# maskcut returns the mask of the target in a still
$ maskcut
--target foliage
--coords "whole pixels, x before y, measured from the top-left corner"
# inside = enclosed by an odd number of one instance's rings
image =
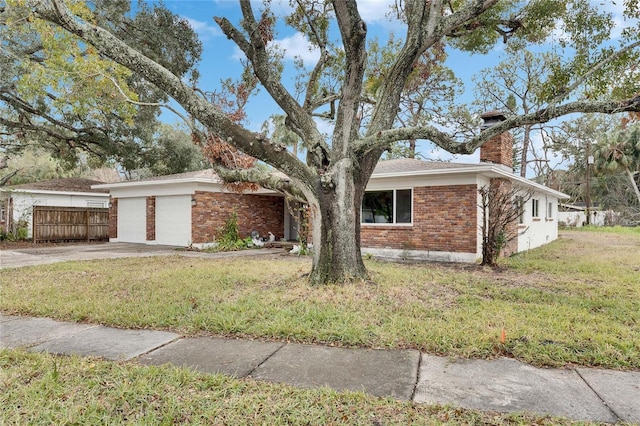
[[[253,247],[253,245],[251,237],[241,238],[239,234],[237,213],[233,210],[226,221],[224,226],[218,229],[216,237],[216,243],[212,250],[215,251],[233,251],[245,249]]]
[[[321,287],[309,286],[305,277],[312,266],[306,257],[274,256],[212,259],[176,256],[72,262],[2,270],[3,284],[0,288],[0,310],[6,314],[28,315],[130,328],[173,330],[181,334],[196,335],[200,333],[351,347],[410,348],[451,357],[484,358],[506,355],[534,365],[563,366],[568,364],[623,369],[640,369],[640,286],[637,268],[640,255],[640,234],[637,229],[624,232],[614,228],[612,233],[603,228],[597,232],[572,231],[563,233],[560,239],[546,246],[507,258],[500,271],[475,265],[415,264],[368,261],[367,266],[372,272],[373,281]],[[503,326],[508,336],[503,346],[499,343]]]
[[[127,170],[135,169],[142,145],[150,144],[155,130],[160,105],[168,99],[165,93],[136,74],[98,53],[96,49],[56,26],[36,18],[23,0],[0,1],[0,32],[2,43],[0,58],[3,71],[0,77],[0,131],[4,136],[0,149],[12,156],[28,145],[36,145],[73,165],[83,153],[116,160]],[[129,1],[97,0],[89,7],[84,1],[71,0],[68,5],[73,12],[106,28],[138,50],[176,74],[187,79],[199,59],[201,47],[194,32],[186,21],[173,14],[161,4],[148,5],[141,1],[133,13]]]
[[[447,58],[443,43],[437,43],[414,62],[412,71],[409,75],[402,93],[396,118],[397,125],[401,127],[411,127],[437,123],[444,126],[450,123],[456,96],[462,94],[462,84],[453,71],[444,64]],[[379,96],[384,82],[392,70],[391,66],[402,49],[403,39],[395,38],[392,33],[385,45],[381,46],[377,40],[370,42],[367,48],[368,62],[364,85],[364,93],[375,102]],[[399,141],[387,150],[386,158],[414,158],[418,155],[416,147],[417,139],[411,138],[406,141]],[[369,105],[364,104],[360,119],[366,121],[370,119],[374,109]]]
[[[155,176],[168,175],[200,170],[208,167],[209,163],[205,158],[198,146],[194,145],[191,134],[184,129],[178,126],[174,126],[163,123],[159,125],[158,130],[152,139],[152,145],[145,147],[140,157],[140,164],[143,168],[148,170],[148,175]]]
[[[43,149],[36,146],[25,148],[20,154],[8,159],[7,163],[6,174],[10,171],[18,171],[6,184],[9,185],[15,185],[53,179],[71,177],[77,176],[77,171],[73,168],[69,169],[68,165],[53,156]]]
[[[640,207],[640,125],[635,125],[613,133],[604,135],[595,152],[595,165],[597,170],[605,172],[614,172],[618,170],[624,171],[628,178],[628,183],[630,187],[636,195],[637,203]]]
[[[268,120],[263,123],[262,130],[270,139],[277,143],[279,143],[291,148],[293,156],[298,156],[301,147],[301,138],[294,132],[287,127],[286,122],[286,116],[276,114],[271,116]]]

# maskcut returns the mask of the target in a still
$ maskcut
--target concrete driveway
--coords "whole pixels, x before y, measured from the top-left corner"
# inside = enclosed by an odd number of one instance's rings
[[[106,243],[50,246],[38,248],[23,248],[12,250],[1,250],[0,255],[0,268],[11,268],[35,265],[48,264],[66,261],[121,258],[130,257],[171,256],[177,255],[191,257],[222,258],[283,253],[282,249],[270,249],[248,250],[235,252],[215,253],[209,253],[193,251],[177,250],[175,246],[137,244],[133,243],[110,242]]]

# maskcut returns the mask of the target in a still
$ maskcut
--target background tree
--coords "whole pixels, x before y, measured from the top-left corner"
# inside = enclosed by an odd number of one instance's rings
[[[555,188],[571,196],[569,203],[586,202],[587,198],[587,179],[590,175],[592,180],[589,184],[594,184],[594,173],[587,173],[588,165],[588,157],[593,154],[597,142],[600,137],[613,129],[618,129],[620,125],[619,117],[596,114],[585,114],[571,120],[567,120],[554,127],[549,136],[549,144],[556,167],[547,167],[545,173],[539,176],[539,181]]]
[[[452,70],[445,65],[446,55],[443,43],[437,43],[416,60],[413,65],[400,98],[397,116],[397,125],[403,127],[415,127],[423,125],[437,123],[444,126],[449,123],[455,103],[456,95],[460,95],[462,91],[462,86]],[[391,65],[403,46],[402,39],[397,39],[392,35],[386,44],[382,46],[376,41],[371,42],[367,50],[368,61],[364,89],[369,103],[364,103],[360,112],[360,119],[366,122],[369,116],[373,113],[375,104],[384,81],[390,77],[386,74],[391,71]],[[396,143],[387,151],[386,158],[415,158],[417,153],[416,143],[418,139],[412,138],[405,141],[400,141]]]
[[[286,122],[286,116],[282,115],[272,115],[268,120],[263,123],[262,130],[269,139],[275,142],[286,146],[291,149],[292,154],[297,157],[300,152],[299,151],[301,147],[301,139],[297,134],[287,127]]]
[[[320,58],[311,70],[301,74],[295,89],[305,91],[300,98],[286,88],[281,79],[282,63],[271,47],[276,19],[269,7],[254,13],[254,3],[248,0],[239,1],[242,19],[237,26],[224,17],[214,17],[221,29],[243,52],[252,71],[248,76],[256,79],[286,115],[287,126],[301,138],[306,150],[306,162],[301,161],[282,145],[243,127],[174,74],[89,17],[70,10],[71,0],[11,0],[30,5],[28,18],[53,23],[85,41],[103,55],[164,90],[212,135],[239,150],[280,170],[284,175],[269,174],[258,168],[232,170],[219,167],[217,172],[227,180],[252,182],[302,199],[309,205],[314,247],[313,265],[310,277],[312,283],[343,282],[368,277],[360,252],[360,210],[366,185],[381,155],[399,141],[425,139],[452,153],[471,153],[492,137],[512,128],[544,122],[576,112],[620,113],[640,110],[640,98],[635,98],[638,71],[628,65],[638,61],[640,41],[638,29],[628,25],[618,45],[611,44],[609,36],[614,24],[611,16],[581,0],[534,0],[526,2],[503,0],[406,0],[396,3],[396,10],[406,28],[402,46],[388,68],[367,120],[358,119],[363,104],[371,101],[365,97],[364,85],[367,67],[367,26],[360,14],[356,0],[337,0],[330,2],[297,0],[292,16],[284,21],[304,35],[320,52]],[[478,54],[487,54],[498,41],[505,41],[523,46],[544,41],[558,22],[563,22],[567,54],[544,83],[545,106],[531,113],[515,116],[468,139],[459,139],[457,129],[450,132],[433,123],[404,128],[397,123],[398,109],[415,64],[439,43]],[[333,130],[326,138],[315,121],[319,116],[330,120]],[[640,12],[629,1],[625,17],[637,19]]]
[[[200,148],[193,143],[191,131],[183,126],[174,126],[167,124],[161,124],[153,138],[152,145],[144,148],[139,159],[142,171],[137,174],[140,176],[154,176],[167,175],[192,171],[196,171],[210,167],[209,162],[205,158]]]
[[[625,129],[603,135],[595,151],[595,166],[597,170],[605,172],[614,172],[620,170],[625,174],[628,180],[628,184],[635,194],[639,206],[640,204],[640,187],[639,183],[640,179],[640,150],[640,125],[635,125]]]
[[[151,145],[156,129],[160,105],[168,101],[168,94],[141,76],[100,55],[93,46],[78,42],[78,38],[60,28],[29,16],[31,11],[18,2],[0,0],[0,131],[1,137],[0,152],[10,157],[28,146],[36,145],[72,165],[81,153],[89,153],[95,157],[115,160],[126,168],[135,163],[144,145]],[[186,21],[173,14],[161,4],[148,5],[141,1],[133,12],[128,1],[110,0],[95,0],[90,9],[82,2],[73,1],[68,4],[72,11],[82,17],[90,19],[179,77],[194,81],[198,78],[195,68],[201,52],[201,46],[194,32]]]
[[[542,108],[547,100],[543,95],[543,84],[550,76],[553,66],[560,58],[552,52],[535,54],[516,45],[507,52],[509,59],[492,68],[482,70],[479,76],[474,78],[476,103],[483,111],[498,110],[509,116],[517,116],[523,114],[529,114]],[[534,134],[539,134],[544,131],[543,126],[535,124],[525,124],[514,133],[514,139],[519,142],[514,148],[514,168],[519,169],[520,176],[526,177],[528,163],[537,161],[542,170],[547,163],[537,154],[532,160],[530,154],[535,154],[535,148],[532,142]]]

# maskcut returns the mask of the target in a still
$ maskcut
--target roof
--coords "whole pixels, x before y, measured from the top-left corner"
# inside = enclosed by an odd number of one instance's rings
[[[458,169],[477,166],[477,164],[456,163],[437,161],[427,161],[405,158],[403,159],[399,159],[379,161],[375,168],[372,176],[390,174],[416,172],[437,170]]]
[[[492,178],[499,178],[508,179],[524,187],[552,195],[560,199],[570,198],[568,195],[514,174],[512,170],[505,166],[500,164],[482,162],[473,164],[465,163],[454,163],[435,161],[426,161],[414,159],[397,159],[393,160],[380,161],[377,165],[371,177],[373,179],[424,176],[435,176],[476,173]]]
[[[94,187],[98,188],[107,192],[111,189],[118,188],[151,187],[167,184],[197,183],[214,184],[222,184],[221,180],[213,169],[205,169],[203,170],[195,171],[169,175],[158,176],[135,180],[110,183],[101,183]]]
[[[181,173],[169,175],[158,176],[141,179],[134,181],[129,181],[132,182],[162,181],[167,180],[179,180],[202,179],[209,179],[219,183],[219,178],[213,169],[205,169],[201,170]]]
[[[428,161],[404,158],[399,159],[379,161],[371,177],[372,179],[405,177],[410,176],[435,176],[440,175],[478,173],[491,177],[506,178],[518,183],[525,187],[548,193],[560,198],[569,198],[569,196],[560,192],[516,175],[504,165],[489,163],[456,163],[437,161]],[[167,184],[186,183],[208,183],[223,184],[213,169],[206,169],[198,171],[155,177],[140,180],[97,185],[97,187],[107,191],[112,188],[143,187]],[[277,170],[274,174],[286,176]]]
[[[108,193],[108,189],[97,188],[97,189],[92,188],[93,185],[103,184],[103,182],[82,178],[62,178],[24,184],[8,186],[3,188],[3,190],[17,190],[21,192],[38,192],[42,191],[53,192],[66,192],[89,193],[97,193],[101,194]]]

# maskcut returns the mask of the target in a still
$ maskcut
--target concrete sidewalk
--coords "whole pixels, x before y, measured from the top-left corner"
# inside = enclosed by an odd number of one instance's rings
[[[0,269],[48,264],[67,261],[122,258],[131,257],[170,256],[198,257],[215,259],[266,255],[283,253],[282,249],[263,249],[211,253],[199,251],[178,250],[175,246],[153,245],[130,243],[108,242],[110,243],[74,244],[39,247],[35,244],[33,248],[24,248],[0,251]]]
[[[33,351],[103,357],[108,360],[129,360],[148,365],[168,363],[192,368],[207,373],[218,373],[272,382],[285,383],[304,388],[327,386],[337,390],[363,391],[373,395],[430,404],[450,404],[478,410],[507,412],[525,412],[566,417],[571,419],[604,422],[626,421],[640,424],[640,372],[622,372],[586,368],[564,369],[540,369],[506,358],[491,360],[459,360],[423,354],[415,350],[388,350],[352,349],[252,340],[240,340],[205,337],[185,338],[171,332],[142,330],[126,330],[93,325],[61,322],[49,319],[0,315],[0,348],[26,348]]]

